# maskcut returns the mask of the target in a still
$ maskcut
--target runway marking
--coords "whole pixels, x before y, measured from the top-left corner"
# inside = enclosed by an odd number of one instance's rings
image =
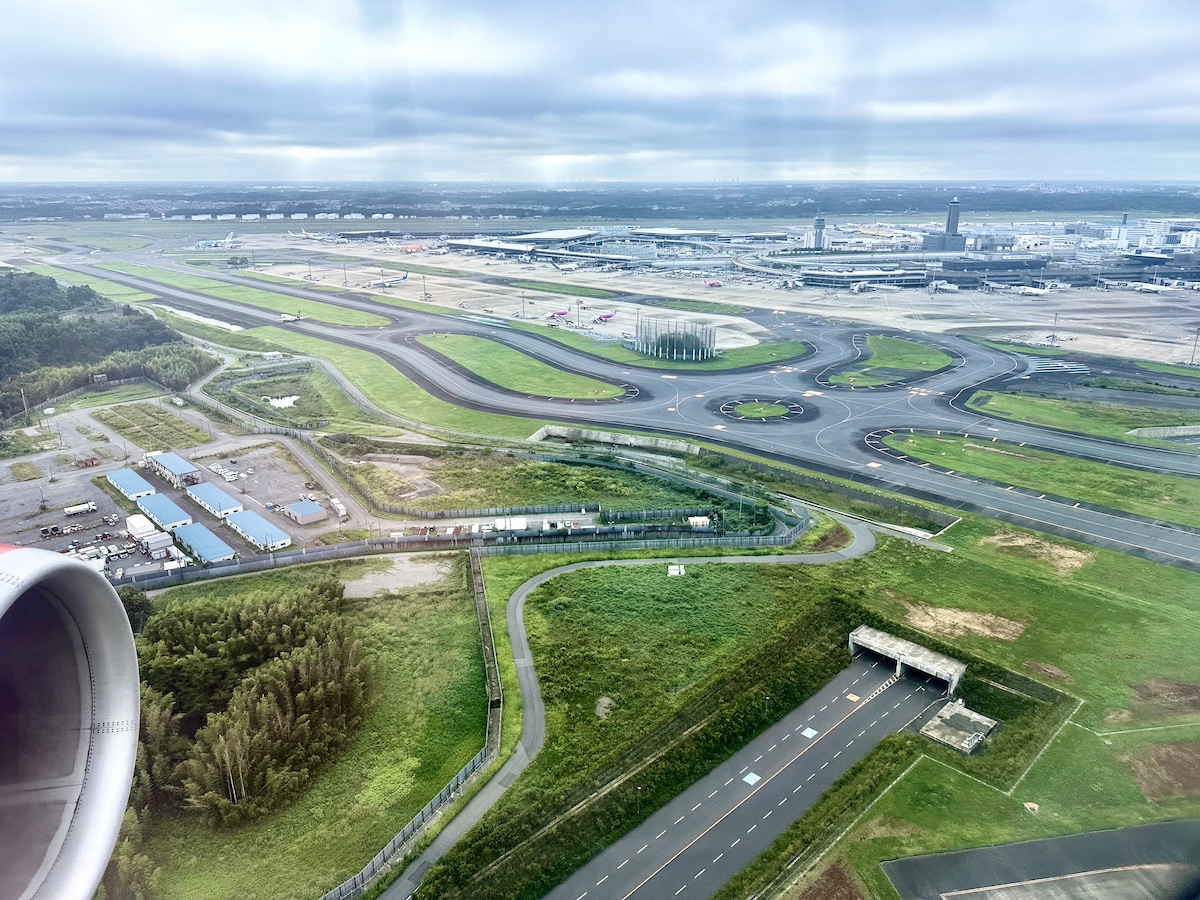
[[[682,886],[675,892],[676,896],[684,890],[685,890],[687,886],[686,884]]]
[[[702,868],[694,877],[694,879],[698,879],[701,875],[703,875],[706,870]]]
[[[772,815],[774,811],[772,810],[768,811],[763,817],[763,821],[764,820],[768,818]]]
[[[1142,865],[1129,865],[1116,867],[1094,870],[1020,881],[979,888],[966,889],[948,892],[941,895],[942,898],[963,897],[982,892],[988,892],[1011,887],[1019,887],[1064,880],[1141,869]]]
[[[739,843],[741,842],[741,838],[737,838],[730,846],[731,849]]]
[[[609,875],[605,875],[604,877],[599,880],[596,884],[596,886],[598,886],[606,881],[607,881],[610,876]]]
[[[637,854],[639,854],[648,848],[648,844],[644,844],[637,852]]]
[[[698,802],[692,809],[691,811],[694,811],[699,808],[702,804],[702,802]]]
[[[626,859],[626,860],[617,866],[617,870],[619,870],[625,866],[629,861],[629,859]]]
[[[714,864],[719,861],[719,859],[723,858],[723,851],[720,855],[719,853],[718,856],[713,859],[712,863]]]
[[[680,816],[672,825],[676,825],[680,823],[685,818],[684,816]]]
[[[656,837],[655,840],[659,839],[660,838],[666,833],[666,829],[665,829],[659,833]]]
[[[846,696],[847,700],[853,703],[857,702],[861,699],[860,696],[849,692]]]
[[[714,791],[708,795],[708,799],[710,799],[717,794],[719,789]]]
[[[733,780],[733,778],[730,778],[725,782],[723,786],[728,786]]]

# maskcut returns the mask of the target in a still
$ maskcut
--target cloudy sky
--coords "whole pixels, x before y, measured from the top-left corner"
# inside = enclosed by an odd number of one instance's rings
[[[821,2],[380,2],[373,0],[205,0],[183,3],[154,0],[46,0],[10,6],[0,25],[0,180],[514,180],[544,182],[580,180],[1031,179],[1200,180],[1200,18],[1183,7],[1159,9],[1129,2],[943,3]]]

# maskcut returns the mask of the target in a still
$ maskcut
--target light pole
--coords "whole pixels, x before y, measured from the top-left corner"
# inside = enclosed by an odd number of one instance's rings
[[[1194,338],[1193,348],[1189,365],[1194,365],[1197,351],[1197,342],[1200,342],[1200,327],[1197,327],[1196,334]]]

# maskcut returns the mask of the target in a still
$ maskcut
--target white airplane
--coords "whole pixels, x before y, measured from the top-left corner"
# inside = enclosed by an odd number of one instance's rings
[[[959,292],[959,286],[945,281],[932,281],[929,286],[929,293],[944,292]]]
[[[858,293],[874,291],[896,292],[902,290],[899,286],[884,284],[872,284],[866,281],[861,281],[853,284],[851,289],[853,293]]]
[[[607,313],[599,314],[593,317],[592,321],[598,324],[604,324],[608,322],[617,315],[617,311],[614,310]]]
[[[1148,283],[1134,282],[1130,286],[1135,292],[1149,292],[1153,293],[1172,292],[1178,289],[1174,286]]]
[[[1039,288],[1021,285],[1013,288],[1014,292],[1021,295],[1038,296],[1045,296],[1054,292],[1049,288]]]
[[[280,322],[293,322],[300,321],[302,317],[298,315],[293,315],[284,313],[280,313]]]
[[[579,263],[570,263],[560,266],[552,262],[553,267],[557,270],[565,272],[574,271],[579,269]]]
[[[290,237],[298,237],[307,240],[323,240],[322,236],[312,233],[307,232],[303,227],[300,234],[293,234],[290,230],[287,232]]]
[[[390,279],[382,279],[368,284],[369,287],[386,287],[407,281],[409,273],[405,272],[403,276]]]

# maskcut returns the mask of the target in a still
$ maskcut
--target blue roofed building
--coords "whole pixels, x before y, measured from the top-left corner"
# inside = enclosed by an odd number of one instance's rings
[[[200,473],[198,468],[178,454],[171,452],[153,452],[145,455],[142,461],[161,477],[176,488],[181,488],[187,485],[197,483],[200,479]]]
[[[225,522],[248,542],[263,552],[269,552],[281,549],[291,545],[292,541],[289,535],[254,511],[247,510],[226,516]]]
[[[201,482],[187,488],[186,494],[195,502],[207,511],[218,518],[223,519],[230,514],[243,511],[244,505],[238,500],[212,483],[206,482]]]
[[[303,500],[283,507],[284,514],[297,523],[303,525],[311,524],[325,519],[328,515],[326,509],[320,504],[311,500]]]
[[[175,537],[188,552],[202,563],[212,563],[230,560],[236,556],[234,549],[227,544],[203,524],[195,523],[176,528]]]
[[[157,493],[142,498],[137,501],[138,508],[152,521],[165,531],[172,531],[181,526],[190,524],[194,521],[191,516],[166,495]]]
[[[109,483],[128,499],[134,501],[156,493],[156,488],[144,479],[141,475],[129,468],[122,468],[109,473],[106,477]]]

